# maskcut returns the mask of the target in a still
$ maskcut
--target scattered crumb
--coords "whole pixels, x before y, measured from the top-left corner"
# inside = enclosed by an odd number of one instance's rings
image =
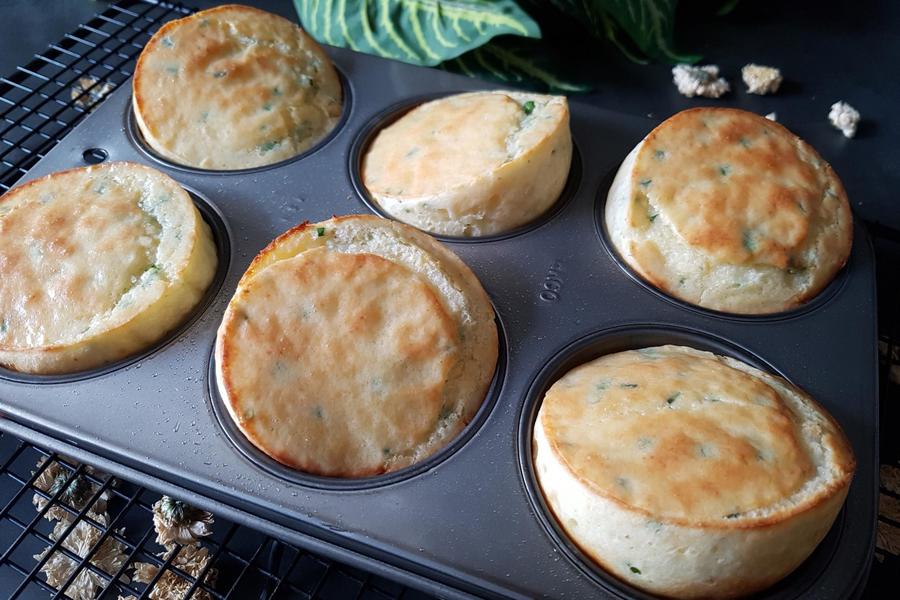
[[[681,94],[687,97],[701,96],[711,98],[717,98],[730,91],[730,85],[725,79],[719,77],[719,67],[715,65],[707,65],[698,67],[684,64],[679,64],[672,69],[673,81]]]
[[[780,70],[776,68],[767,66],[752,64],[745,65],[742,69],[742,77],[744,82],[748,88],[748,93],[762,95],[773,94],[777,92],[783,80]]]
[[[834,127],[838,129],[848,138],[853,138],[857,131],[857,126],[860,119],[860,113],[847,103],[840,101],[833,104],[828,116],[829,120]]]
[[[766,113],[765,118],[771,121],[777,122],[777,113],[775,112],[771,112],[767,114]]]
[[[115,87],[107,81],[97,85],[99,81],[96,77],[90,76],[80,77],[72,87],[70,95],[71,99],[74,100],[76,105],[86,109],[91,109],[102,101]]]

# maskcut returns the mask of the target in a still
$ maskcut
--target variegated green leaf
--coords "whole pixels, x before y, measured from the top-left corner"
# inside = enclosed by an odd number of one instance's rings
[[[559,10],[586,26],[596,37],[605,37],[614,43],[630,58],[638,62],[643,62],[642,58],[634,53],[635,49],[648,58],[682,62],[695,62],[699,56],[680,54],[674,50],[673,37],[675,13],[679,0],[550,0]],[[634,46],[629,47],[628,41]]]
[[[570,62],[563,51],[551,48],[539,41],[514,38],[501,38],[447,62],[441,66],[446,70],[474,77],[488,79],[534,90],[565,94],[591,91],[592,85],[583,78],[575,77],[568,66]]]
[[[497,35],[513,35],[535,38],[540,37],[539,25],[513,0],[293,0],[303,27],[320,42],[394,59],[413,64],[433,66],[483,45]]]

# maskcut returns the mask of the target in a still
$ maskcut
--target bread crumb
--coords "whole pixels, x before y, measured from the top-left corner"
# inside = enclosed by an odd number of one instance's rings
[[[767,66],[752,64],[745,65],[742,69],[742,77],[744,82],[748,88],[748,93],[762,95],[773,94],[777,92],[783,80],[780,70],[776,68]]]
[[[672,68],[673,82],[680,93],[687,97],[701,96],[711,98],[717,98],[730,91],[730,85],[725,79],[719,77],[719,67],[715,65],[695,66],[680,64]]]
[[[853,138],[857,132],[857,128],[860,117],[860,113],[846,102],[840,101],[833,104],[828,116],[829,120],[834,127],[838,129],[848,138]]]
[[[765,115],[765,118],[771,121],[777,122],[777,113],[773,111]]]

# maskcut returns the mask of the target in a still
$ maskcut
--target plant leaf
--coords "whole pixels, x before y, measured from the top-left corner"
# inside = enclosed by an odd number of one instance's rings
[[[624,40],[617,34],[619,30],[623,31],[638,50],[647,57],[677,62],[696,62],[700,56],[681,54],[674,50],[673,37],[675,12],[679,0],[550,0],[558,9],[583,24],[595,37],[605,37],[614,43],[631,59],[641,61],[623,45]]]
[[[537,91],[545,91],[555,93],[577,93],[590,91],[593,87],[584,77],[574,76],[565,52],[549,47],[541,41],[505,37],[493,41],[441,65],[445,70],[478,78],[488,79]]]
[[[413,64],[433,66],[483,45],[497,35],[506,34],[534,38],[540,38],[540,29],[537,23],[521,9],[515,0],[294,0],[296,11],[305,29],[320,42],[394,59]]]

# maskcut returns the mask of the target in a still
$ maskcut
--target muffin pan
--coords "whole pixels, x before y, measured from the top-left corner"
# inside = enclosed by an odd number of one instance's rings
[[[429,94],[405,100],[388,108],[368,121],[358,133],[350,149],[348,167],[352,183],[355,191],[372,212],[384,218],[392,218],[371,195],[364,184],[361,175],[362,163],[368,149],[376,136],[383,128],[388,127],[418,105],[434,100],[448,94]],[[581,158],[573,132],[572,158],[568,177],[564,187],[556,201],[541,215],[529,222],[504,232],[474,237],[453,236],[429,233],[433,237],[444,242],[475,242],[498,241],[527,232],[552,219],[574,196],[578,189],[582,173]]]
[[[192,189],[185,187],[201,216],[210,228],[218,259],[213,279],[196,305],[189,311],[182,322],[165,335],[143,350],[102,366],[64,374],[34,374],[20,372],[0,367],[0,381],[5,381],[32,384],[69,383],[101,376],[141,361],[163,348],[189,330],[193,324],[204,312],[218,295],[227,274],[231,253],[231,243],[229,234],[222,215],[213,203]],[[93,157],[102,156],[107,151],[99,149],[89,149],[97,152],[84,151],[83,161],[87,164],[98,164],[107,158],[92,163]]]
[[[215,225],[222,273],[195,317],[153,350],[91,374],[51,379],[3,373],[0,383],[1,428],[28,428],[158,479],[161,487],[193,491],[243,512],[250,525],[272,527],[307,548],[325,545],[355,564],[396,577],[399,569],[412,573],[415,584],[445,596],[646,598],[592,566],[557,528],[536,490],[531,471],[530,430],[543,390],[570,365],[613,350],[672,341],[731,355],[782,375],[810,393],[842,424],[857,456],[857,472],[844,509],[828,536],[804,566],[760,597],[848,598],[860,593],[872,557],[877,499],[877,373],[873,253],[863,228],[856,224],[851,259],[831,287],[807,307],[777,316],[742,318],[691,308],[657,294],[623,270],[604,243],[600,219],[611,175],[630,150],[656,122],[571,102],[572,132],[581,163],[571,173],[566,194],[547,217],[511,234],[478,240],[444,240],[472,268],[493,300],[502,331],[500,366],[487,403],[460,438],[432,459],[391,476],[359,481],[323,480],[269,465],[248,446],[223,415],[210,372],[216,328],[239,279],[251,260],[273,238],[298,222],[373,210],[358,188],[358,158],[373,130],[399,108],[426,97],[500,86],[340,50],[329,49],[349,93],[342,122],[327,140],[298,158],[260,169],[225,173],[197,171],[153,160],[130,129],[130,86],[116,91],[27,175],[30,179],[107,154],[109,160],[133,160],[159,167],[210,204],[204,215]],[[833,133],[825,126],[796,131],[815,147]]]

